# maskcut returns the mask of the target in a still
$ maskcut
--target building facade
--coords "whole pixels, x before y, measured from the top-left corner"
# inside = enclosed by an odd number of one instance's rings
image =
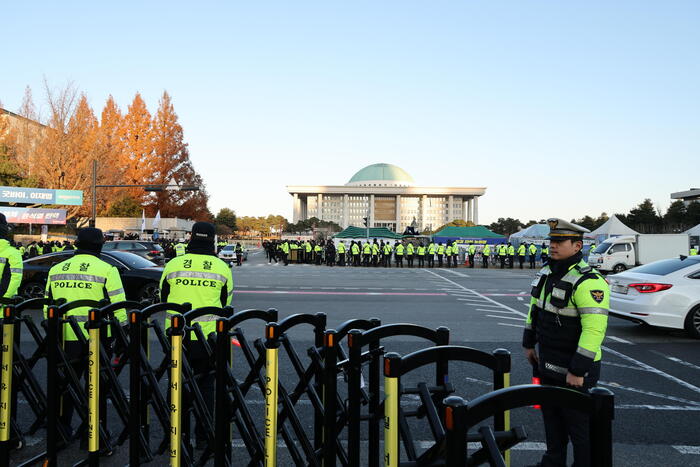
[[[700,202],[700,188],[690,188],[689,190],[680,192],[671,193],[671,199],[677,200],[681,200],[687,206],[692,202],[696,201]]]
[[[293,223],[315,217],[321,220],[335,222],[344,228],[351,225],[364,227],[364,218],[368,218],[368,227],[386,227],[398,233],[403,232],[407,226],[413,226],[420,232],[427,228],[432,230],[453,220],[460,219],[478,224],[478,198],[485,194],[486,187],[424,187],[416,186],[412,177],[401,168],[390,164],[381,163],[367,166],[356,173],[347,184],[338,186],[286,186],[293,199]]]

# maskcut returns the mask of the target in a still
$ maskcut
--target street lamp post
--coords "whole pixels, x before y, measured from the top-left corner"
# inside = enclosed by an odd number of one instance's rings
[[[199,191],[199,186],[185,186],[165,184],[134,184],[98,185],[97,182],[97,161],[93,159],[92,184],[92,214],[90,222],[90,227],[95,227],[96,217],[96,192],[97,188],[142,188],[148,192],[154,192],[166,190],[187,191]]]

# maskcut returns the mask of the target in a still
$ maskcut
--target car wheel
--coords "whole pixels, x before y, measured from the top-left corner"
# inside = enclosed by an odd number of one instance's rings
[[[627,269],[625,265],[623,264],[616,264],[613,269],[613,273],[615,274],[623,272]]]
[[[150,303],[155,303],[159,301],[160,297],[159,292],[160,292],[158,283],[154,282],[149,282],[142,286],[139,290],[137,299],[140,301],[147,301]]]
[[[700,305],[691,310],[688,314],[685,321],[685,329],[688,334],[693,338],[700,339]]]
[[[21,295],[28,299],[37,298],[44,298],[45,292],[45,287],[43,283],[33,281],[26,284],[22,289]]]

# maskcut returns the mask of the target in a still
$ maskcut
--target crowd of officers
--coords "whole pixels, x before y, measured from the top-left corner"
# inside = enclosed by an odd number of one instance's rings
[[[539,248],[532,243],[521,243],[517,248],[509,242],[492,245],[460,244],[456,241],[446,242],[399,240],[392,242],[388,240],[366,240],[340,240],[337,244],[332,240],[276,240],[262,242],[268,262],[281,262],[287,266],[290,262],[331,266],[380,267],[404,267],[404,262],[408,268],[458,267],[460,263],[472,268],[479,261],[483,268],[500,264],[501,269],[508,268],[513,269],[517,259],[520,270],[528,262],[530,270],[536,268],[539,254],[542,265],[548,261],[549,247],[544,243]]]

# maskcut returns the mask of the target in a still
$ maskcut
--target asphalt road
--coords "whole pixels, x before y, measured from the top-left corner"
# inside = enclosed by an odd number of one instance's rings
[[[450,342],[490,352],[497,348],[505,348],[512,353],[512,385],[530,383],[531,369],[523,358],[520,343],[530,284],[535,271],[514,269],[438,269],[330,268],[322,266],[269,264],[261,251],[252,251],[246,264],[233,268],[235,286],[234,305],[236,310],[277,308],[281,318],[296,313],[326,313],[328,329],[352,318],[379,318],[384,323],[408,322],[430,327],[447,326],[450,330]],[[700,465],[700,342],[689,339],[682,332],[652,329],[611,317],[606,337],[600,385],[615,392],[614,451],[615,465],[676,466]],[[525,465],[538,461],[545,446],[540,411],[526,407],[512,413],[512,425],[525,425],[529,439],[512,450],[512,465]],[[457,395],[470,399],[490,391],[490,375],[481,369],[460,365],[450,365],[450,379]],[[27,447],[13,454],[13,463],[17,464],[42,450],[44,445],[43,430],[27,438]],[[426,346],[418,339],[390,338],[383,343],[387,350],[405,354]],[[291,329],[289,336],[299,354],[306,362],[306,349],[314,343],[309,328]],[[432,444],[431,432],[424,420],[412,423],[412,433],[419,450]],[[301,423],[311,432],[312,405],[303,398],[298,405]],[[262,422],[262,396],[251,389],[248,398],[255,420]],[[285,386],[292,386],[298,379],[283,356],[279,378]],[[62,465],[72,464],[83,455],[75,443],[62,453]],[[104,459],[103,465],[122,465],[127,463],[126,446],[121,446],[112,457]],[[242,328],[250,341],[262,336],[262,325],[250,324]],[[24,401],[20,400],[20,424],[27,425],[33,419]],[[111,409],[109,422],[114,424],[113,434],[121,429],[121,422]],[[245,459],[243,444],[237,438],[234,442],[235,455]],[[407,378],[406,384],[431,377],[421,372]],[[289,464],[288,452],[280,447],[280,466]],[[405,397],[406,406],[416,405],[415,398]],[[25,335],[23,345],[29,350],[33,343]],[[167,457],[159,457],[152,465],[167,463]],[[153,439],[163,435],[155,425]],[[154,341],[153,359],[160,355]],[[41,365],[34,372],[43,380]],[[234,362],[242,357],[235,351]],[[237,370],[241,378],[244,372],[242,367]]]

